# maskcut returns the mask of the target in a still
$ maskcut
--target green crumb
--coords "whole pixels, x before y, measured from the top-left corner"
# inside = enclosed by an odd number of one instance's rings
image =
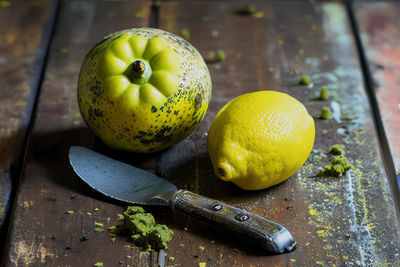
[[[224,51],[220,49],[218,49],[217,52],[216,59],[220,62],[225,60],[226,59],[226,55]]]
[[[299,55],[303,56],[304,54],[304,50],[303,49],[299,49],[298,52]]]
[[[257,8],[253,5],[246,5],[244,6],[240,9],[236,11],[236,14],[241,15],[245,15],[247,16],[252,15],[257,12]]]
[[[329,98],[329,94],[328,90],[326,86],[323,86],[320,90],[320,94],[319,99],[322,100],[328,100]]]
[[[334,157],[331,163],[318,172],[317,176],[324,177],[329,177],[327,176],[335,177],[339,177],[343,176],[346,172],[346,171],[350,169],[354,169],[354,167],[348,160],[345,156],[341,155]]]
[[[99,267],[105,266],[103,264],[103,262],[98,262],[94,264],[94,266]]]
[[[156,224],[154,218],[151,214],[146,212],[142,207],[134,206],[130,206],[122,213],[124,224],[113,227],[108,228],[112,234],[127,236],[132,240],[135,245],[145,250],[149,250],[153,249],[157,250],[162,249],[168,249],[168,244],[171,240],[173,235],[173,231],[169,229],[166,225]]]
[[[346,145],[338,144],[334,144],[336,145],[332,145],[329,150],[329,153],[335,155],[344,155],[345,151],[344,152],[345,146]]]
[[[140,10],[135,13],[135,17],[140,18],[142,18],[146,16],[147,14],[147,9],[144,8]]]
[[[341,120],[346,121],[350,121],[354,119],[354,118],[347,115],[343,115],[341,118]]]
[[[117,214],[118,221],[119,220],[124,220],[124,216],[121,214]]]
[[[97,228],[96,226],[95,231],[99,232],[103,232],[104,230],[104,228],[98,227]]]
[[[212,64],[214,63],[218,63],[224,61],[226,59],[226,55],[224,51],[221,49],[219,49],[215,51],[209,51],[206,59],[206,63]]]
[[[329,120],[331,116],[331,111],[329,107],[324,106],[324,107],[321,108],[321,113],[319,117],[320,119],[325,120]]]
[[[71,211],[66,211],[65,214],[74,214],[74,211],[70,210]]]
[[[205,247],[203,246],[199,246],[199,250],[202,251],[206,250],[205,249]]]
[[[0,2],[0,7],[7,7],[11,5],[12,4],[8,1],[3,0],[1,1]]]
[[[175,259],[175,258],[171,256],[168,258],[172,261],[176,260]]]
[[[299,83],[302,85],[308,85],[312,83],[312,80],[310,76],[308,75],[301,75]]]
[[[95,208],[94,211],[99,211],[99,208]]]
[[[181,30],[181,35],[184,39],[188,41],[190,38],[190,31],[186,28],[185,28]]]

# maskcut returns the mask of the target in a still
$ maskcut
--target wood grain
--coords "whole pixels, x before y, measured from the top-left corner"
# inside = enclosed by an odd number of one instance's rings
[[[230,234],[208,228],[187,218],[179,220],[180,229],[175,229],[178,239],[174,239],[169,252],[174,258],[169,264],[188,265],[192,260],[196,263],[205,262],[210,266],[300,266],[332,265],[341,266],[393,263],[398,265],[397,246],[386,247],[400,234],[386,176],[380,160],[376,137],[355,48],[345,9],[340,3],[255,2],[258,12],[256,16],[239,16],[234,12],[243,6],[243,2],[206,2],[186,1],[162,3],[160,11],[160,28],[179,34],[185,29],[189,29],[191,42],[205,58],[212,51],[223,49],[226,54],[226,60],[218,64],[209,65],[213,82],[213,99],[204,122],[190,138],[194,144],[198,154],[198,173],[193,175],[199,177],[198,184],[200,194],[227,202],[281,223],[289,229],[299,244],[295,252],[274,256],[255,256],[254,248],[246,246],[233,238]],[[220,181],[214,176],[206,148],[207,131],[216,113],[226,103],[238,95],[259,90],[276,90],[288,93],[301,101],[315,119],[317,132],[314,150],[305,166],[291,179],[273,188],[255,192],[243,192],[232,185]],[[337,143],[346,145],[346,154],[357,168],[342,178],[315,178],[318,169],[329,162],[327,154],[330,146]],[[319,120],[320,108],[328,105],[333,111],[333,118],[328,121]],[[300,74],[309,74],[314,83],[308,87],[298,85]],[[319,90],[326,84],[331,96],[328,101],[318,101]],[[344,115],[355,118],[349,121],[341,120]],[[206,248],[203,252],[199,250],[200,244]]]
[[[399,231],[391,194],[379,156],[376,137],[354,45],[345,10],[340,3],[271,2],[255,1],[258,12],[256,16],[239,16],[234,12],[244,4],[239,1],[175,1],[161,2],[159,8],[159,27],[177,34],[188,28],[191,42],[206,58],[212,50],[223,49],[227,56],[225,61],[209,65],[213,83],[213,98],[204,121],[187,140],[163,152],[143,155],[115,152],[105,147],[88,129],[81,120],[76,100],[76,87],[79,69],[84,56],[93,44],[105,34],[128,27],[148,26],[150,1],[98,1],[73,0],[62,2],[32,137],[29,147],[24,178],[18,197],[12,227],[10,249],[6,264],[10,266],[90,266],[101,261],[106,266],[137,266],[156,265],[157,252],[140,252],[122,237],[112,241],[109,233],[95,231],[96,223],[103,223],[104,229],[118,223],[116,216],[123,208],[117,204],[107,201],[81,184],[68,163],[67,152],[70,145],[82,145],[170,179],[180,188],[189,188],[206,196],[223,201],[281,223],[289,229],[298,243],[296,251],[281,255],[263,255],[252,246],[229,233],[183,215],[159,208],[150,208],[158,222],[167,224],[175,233],[167,251],[166,266],[196,266],[202,262],[210,266],[316,266],[320,265],[353,266],[399,264]],[[317,135],[314,149],[309,159],[299,172],[287,181],[270,189],[252,192],[242,191],[232,184],[219,181],[213,173],[206,145],[208,130],[218,110],[230,100],[244,93],[268,89],[289,93],[303,103],[315,119]],[[335,143],[346,144],[346,155],[356,167],[342,178],[319,178],[315,176],[319,168],[329,163],[328,148]],[[333,112],[332,120],[327,121],[318,120],[322,106],[330,106]],[[327,85],[331,95],[328,101],[316,101],[320,87]],[[314,81],[307,87],[298,84],[300,74],[309,74]],[[349,121],[341,120],[342,114],[357,118]],[[144,8],[146,14],[143,18],[134,15]],[[87,235],[89,240],[80,242],[82,235]]]
[[[41,72],[41,65],[46,44],[45,37],[45,25],[50,16],[52,4],[50,0],[43,1],[2,1],[0,8],[0,239],[5,239],[3,226],[5,222],[6,215],[9,209],[12,185],[17,183],[19,170],[19,158],[23,152],[23,145],[28,125],[30,121],[34,99],[38,89],[38,78]],[[0,244],[0,251],[4,245]]]
[[[369,62],[369,67],[374,79],[375,93],[378,102],[381,115],[391,151],[397,174],[400,174],[400,138],[399,134],[400,128],[400,92],[398,88],[400,68],[400,22],[399,18],[400,10],[400,4],[395,2],[384,1],[377,3],[371,3],[355,2],[356,17],[358,22],[360,32]]]
[[[62,1],[52,43],[33,132],[26,159],[26,167],[13,218],[9,252],[6,261],[6,266],[92,266],[97,262],[103,262],[105,266],[139,266],[141,262],[149,262],[154,253],[142,253],[136,250],[124,239],[117,239],[114,243],[106,227],[118,224],[116,214],[122,212],[122,207],[107,203],[80,184],[68,163],[68,149],[70,145],[96,146],[97,141],[80,118],[76,97],[76,88],[79,70],[84,57],[89,50],[100,38],[109,33],[126,28],[148,26],[150,1],[78,1]],[[99,227],[94,223],[103,223],[104,233],[94,229]],[[81,241],[82,235],[87,235],[88,241]],[[145,162],[145,159],[137,157],[139,162]],[[135,13],[144,10],[138,17]],[[75,211],[69,215],[67,211]],[[145,164],[139,165],[145,168]]]

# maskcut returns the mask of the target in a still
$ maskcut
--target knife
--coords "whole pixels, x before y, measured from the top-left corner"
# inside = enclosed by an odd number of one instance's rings
[[[297,246],[290,232],[283,226],[260,216],[209,198],[201,196],[186,190],[178,190],[176,186],[168,181],[151,173],[116,160],[80,146],[71,146],[69,153],[70,163],[78,176],[93,189],[108,197],[128,204],[141,205],[158,205],[171,207],[173,211],[178,210],[204,221],[218,225],[239,235],[253,243],[263,251],[276,254],[291,251]]]

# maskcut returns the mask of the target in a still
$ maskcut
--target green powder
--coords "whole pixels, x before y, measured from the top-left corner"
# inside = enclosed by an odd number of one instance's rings
[[[181,35],[184,39],[188,41],[190,38],[190,31],[186,28],[185,28],[181,30]]]
[[[343,176],[346,172],[346,171],[350,169],[354,169],[354,167],[348,160],[345,156],[341,155],[337,156],[335,156],[330,164],[326,166],[320,171],[318,172],[317,176],[324,177],[330,176],[333,177],[338,177]]]
[[[327,88],[325,87],[327,86],[323,86],[320,90],[320,95],[319,99],[322,100],[328,100],[329,98],[329,93]]]
[[[310,76],[306,75],[301,75],[299,83],[302,85],[307,85],[311,84],[312,80]]]
[[[146,250],[155,249],[155,250],[164,249],[168,249],[168,244],[171,240],[173,235],[173,231],[169,229],[166,225],[156,224],[154,218],[151,214],[146,212],[142,207],[134,206],[129,206],[126,211],[123,211],[124,223],[115,227],[110,227],[109,229],[111,233],[124,236],[128,236],[133,241],[135,245],[142,248]]]
[[[334,155],[344,155],[345,151],[344,153],[345,146],[340,144],[336,144],[332,146],[331,146],[329,150],[329,154],[330,153]]]
[[[329,120],[331,116],[331,109],[330,111],[329,107],[323,106],[325,107],[322,107],[320,116],[319,118],[323,120]]]

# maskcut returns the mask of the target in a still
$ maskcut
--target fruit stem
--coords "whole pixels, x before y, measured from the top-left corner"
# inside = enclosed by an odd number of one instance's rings
[[[140,60],[134,61],[131,65],[133,75],[137,78],[141,78],[146,68],[144,62]]]
[[[131,65],[129,70],[128,68],[128,75],[131,81],[132,82],[138,84],[142,84],[147,82],[151,74],[151,70],[150,66],[143,61],[141,60],[135,60]]]

